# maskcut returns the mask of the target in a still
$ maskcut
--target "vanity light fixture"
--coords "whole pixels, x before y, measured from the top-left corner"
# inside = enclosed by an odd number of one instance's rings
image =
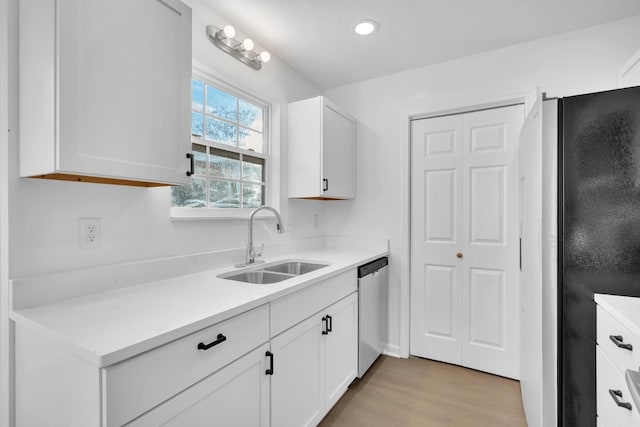
[[[357,24],[354,28],[354,32],[359,35],[369,35],[373,33],[378,29],[378,24],[374,20],[366,19]]]
[[[242,41],[235,39],[236,32],[233,26],[229,25],[219,28],[209,24],[206,28],[206,32],[209,39],[213,44],[225,52],[229,54],[238,60],[254,69],[259,70],[262,68],[262,64],[270,61],[271,57],[269,52],[265,51],[258,53],[254,51],[254,43],[251,39],[247,38]]]

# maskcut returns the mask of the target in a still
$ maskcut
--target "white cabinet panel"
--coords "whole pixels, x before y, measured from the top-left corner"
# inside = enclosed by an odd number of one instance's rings
[[[337,402],[357,375],[358,357],[358,300],[355,293],[338,302],[327,309],[325,317],[330,319],[330,330],[325,336],[325,391],[324,396],[326,412]]]
[[[504,244],[505,225],[504,202],[504,167],[470,168],[470,199],[469,203],[470,209],[469,215],[470,243],[487,243]]]
[[[271,341],[271,346],[274,357],[274,371],[271,381],[271,418],[273,426],[290,427],[312,426],[318,424],[323,415],[324,359],[322,325],[318,316],[314,316],[286,331]]]
[[[355,120],[325,98],[320,96],[289,104],[288,114],[289,174],[289,198],[330,199],[350,199],[355,197]]]
[[[469,332],[469,345],[493,346],[500,348],[504,347],[504,272],[500,271],[472,268],[470,275],[470,311],[468,328]]]
[[[104,1],[92,0],[65,0],[54,2],[43,0],[20,1],[20,64],[21,70],[20,93],[20,175],[97,182],[109,180],[113,183],[133,185],[176,184],[188,183],[190,179],[186,174],[189,164],[185,154],[190,151],[191,9],[177,0]]]

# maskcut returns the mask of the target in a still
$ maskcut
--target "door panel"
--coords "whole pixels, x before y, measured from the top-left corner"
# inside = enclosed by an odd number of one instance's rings
[[[481,168],[472,168],[470,172],[470,187],[471,207],[469,211],[471,236],[470,243],[480,244],[481,243],[489,243],[504,244],[505,215],[504,210],[504,167],[483,167]]]
[[[454,168],[447,170],[425,171],[425,204],[424,209],[425,213],[424,217],[426,221],[424,241],[437,242],[435,241],[454,243],[456,239],[456,180],[456,172]]]
[[[524,116],[524,106],[518,105],[450,116],[412,121],[411,180],[411,284],[411,354],[462,365],[513,378],[518,376],[518,206],[518,182],[517,159],[518,137]]]
[[[437,360],[461,363],[461,309],[460,288],[462,275],[461,264],[455,259],[461,243],[462,229],[460,210],[462,200],[460,175],[462,166],[461,158],[463,122],[461,116],[450,116],[412,122],[412,240],[411,245],[412,259],[411,282],[420,286],[411,286],[411,353]]]
[[[469,299],[470,303],[469,330],[469,343],[476,345],[491,346],[503,349],[504,339],[503,327],[504,323],[504,272],[500,271],[472,268],[470,272],[470,292]]]

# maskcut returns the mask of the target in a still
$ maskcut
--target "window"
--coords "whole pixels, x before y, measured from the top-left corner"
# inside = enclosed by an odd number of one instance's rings
[[[192,153],[194,157],[194,173],[191,184],[172,188],[171,206],[175,208],[238,209],[259,207],[265,204],[266,184],[268,157],[268,143],[267,134],[269,111],[268,107],[228,90],[223,90],[208,83],[204,79],[192,78]]]

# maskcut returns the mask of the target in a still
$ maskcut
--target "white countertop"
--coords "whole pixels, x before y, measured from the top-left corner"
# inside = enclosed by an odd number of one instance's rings
[[[615,317],[618,321],[635,335],[640,337],[640,298],[636,297],[621,296],[617,295],[595,294],[594,297],[595,302]]]
[[[222,279],[215,276],[230,271],[243,271],[232,267],[220,268],[71,299],[15,310],[11,314],[11,318],[19,324],[37,329],[58,339],[75,354],[98,367],[108,366],[146,351],[313,284],[387,254],[378,248],[366,249],[362,248],[352,249],[333,248],[309,250],[293,254],[266,259],[267,264],[289,259],[315,261],[329,266],[306,274],[273,284],[256,285]]]

